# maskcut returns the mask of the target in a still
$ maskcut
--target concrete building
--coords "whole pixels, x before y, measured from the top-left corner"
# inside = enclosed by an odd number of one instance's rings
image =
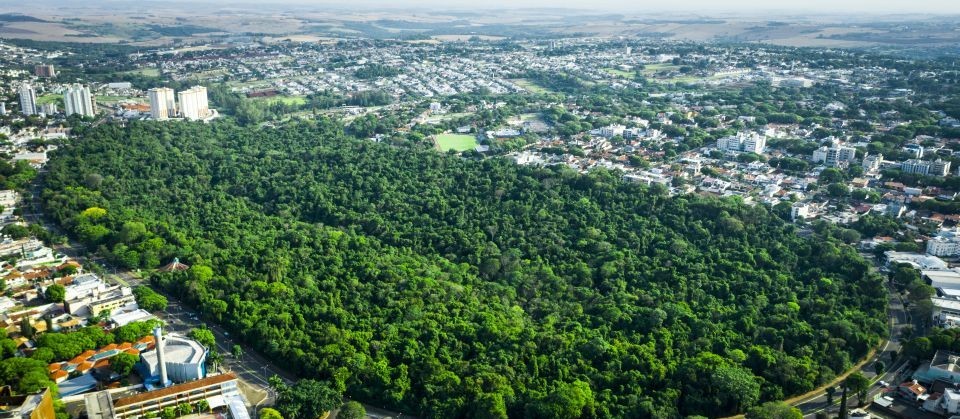
[[[174,383],[181,383],[200,379],[206,376],[205,362],[208,350],[194,340],[172,335],[162,336],[159,328],[154,330],[154,337],[157,343],[155,351],[141,353],[141,360],[136,366],[145,383],[152,387],[164,387]]]
[[[65,301],[74,300],[89,295],[101,292],[107,288],[107,284],[94,274],[83,274],[75,277],[65,288]]]
[[[838,145],[834,145],[829,147],[825,146],[821,147],[813,152],[812,161],[816,163],[823,163],[827,166],[832,167],[845,167],[851,162],[855,161],[856,155],[856,149],[852,147]]]
[[[881,166],[883,159],[883,154],[866,154],[863,159],[862,166],[865,171],[869,173],[874,173],[878,172]]]
[[[36,92],[30,85],[25,83],[19,88],[20,106],[21,112],[25,115],[35,115],[39,113],[37,106]]]
[[[49,78],[56,77],[56,72],[54,66],[49,64],[34,65],[34,75],[38,77],[45,77]]]
[[[717,148],[723,151],[737,151],[757,153],[758,154],[762,153],[766,144],[766,138],[756,133],[746,133],[742,132],[734,136],[723,137],[717,140]]]
[[[164,120],[176,116],[176,103],[173,89],[167,88],[154,88],[149,90],[150,109],[151,117],[157,120]]]
[[[935,324],[944,327],[955,327],[960,326],[960,300],[953,298],[948,298],[932,297],[931,301],[933,305],[933,317]]]
[[[79,84],[75,84],[67,88],[64,94],[65,114],[68,116],[76,114],[83,116],[91,117],[95,115],[95,111],[91,94],[88,87]]]
[[[78,315],[97,316],[104,312],[112,312],[121,308],[137,303],[130,287],[118,286],[108,286],[104,288],[94,288],[90,292],[73,299],[65,300],[64,305],[67,312],[73,315]]]
[[[40,107],[40,113],[46,115],[53,115],[57,113],[58,109],[56,103],[45,103],[47,104],[42,104]]]
[[[88,405],[95,406],[98,412],[109,412],[115,419],[137,419],[145,417],[155,417],[167,407],[174,407],[179,404],[186,403],[193,405],[202,400],[206,400],[212,409],[225,407],[229,410],[230,416],[235,419],[250,419],[249,414],[245,406],[246,402],[238,387],[237,377],[233,372],[209,377],[186,383],[112,400],[113,395],[106,391],[87,396],[91,401]]]
[[[926,247],[926,252],[931,255],[936,256],[952,256],[960,254],[960,229],[953,229],[941,230],[938,235],[928,240]]]
[[[204,119],[210,116],[210,111],[208,106],[207,89],[201,86],[195,86],[190,89],[178,93],[180,111],[183,117],[190,120],[199,120]]]
[[[944,176],[949,172],[951,164],[949,161],[944,161],[939,159],[935,161],[927,161],[915,159],[910,159],[901,163],[900,171],[907,173],[934,176]]]
[[[55,419],[56,417],[53,400],[53,394],[49,389],[45,389],[40,393],[28,395],[12,395],[9,387],[4,387],[0,392],[0,417],[12,419]]]
[[[0,116],[5,116],[7,113],[6,106],[5,102],[0,102]]]
[[[913,379],[925,382],[933,382],[939,380],[949,383],[955,384],[960,383],[960,354],[943,350],[938,350],[929,364],[921,365],[913,375]]]

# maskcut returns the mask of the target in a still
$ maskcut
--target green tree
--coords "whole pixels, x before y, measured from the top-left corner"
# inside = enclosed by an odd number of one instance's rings
[[[349,401],[342,406],[337,416],[338,419],[362,419],[366,417],[366,411],[362,404],[358,402],[354,401]]]
[[[213,333],[210,329],[204,328],[192,328],[188,334],[190,338],[195,340],[202,345],[212,351],[217,350],[216,341],[215,337]]]
[[[47,287],[44,292],[44,296],[48,301],[56,303],[62,303],[64,300],[66,291],[64,286],[59,284],[54,284]]]
[[[124,352],[122,352],[112,357],[111,357],[109,362],[112,369],[122,377],[128,376],[132,371],[135,365],[138,361],[140,357]]]
[[[145,310],[154,312],[166,310],[168,303],[167,298],[146,286],[141,285],[134,288],[133,293],[139,306]]]
[[[210,407],[208,401],[206,400],[201,400],[196,403],[195,407],[195,411],[199,413],[206,413],[210,411]]]
[[[243,357],[244,353],[243,349],[240,345],[236,344],[232,346],[232,354],[235,358],[240,359]]]
[[[858,400],[858,405],[863,406],[863,400],[870,385],[870,381],[861,373],[858,371],[849,375],[844,381],[844,386],[848,388],[852,391],[856,392]]]
[[[259,413],[259,419],[284,419],[280,412],[274,409],[270,408],[262,408]]]
[[[342,395],[334,390],[328,382],[305,379],[299,381],[292,387],[284,387],[282,391],[279,390],[275,407],[286,419],[313,419],[343,404]]]
[[[35,330],[29,317],[30,316],[25,316],[21,319],[20,326],[20,333],[24,336],[29,338],[33,338],[35,334]]]
[[[160,414],[161,419],[175,419],[177,416],[177,411],[174,407],[170,406],[163,408],[161,415]]]
[[[746,414],[746,419],[803,419],[803,415],[800,410],[784,402],[767,402],[761,405],[751,408]]]

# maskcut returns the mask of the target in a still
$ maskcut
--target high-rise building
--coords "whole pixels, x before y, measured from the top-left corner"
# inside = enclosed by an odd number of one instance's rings
[[[153,88],[149,90],[151,118],[158,120],[164,120],[176,116],[176,101],[173,89],[167,88]]]
[[[5,116],[7,112],[6,110],[6,106],[4,102],[0,102],[0,116]]]
[[[47,115],[47,116],[56,114],[58,112],[58,108],[56,103],[47,103],[40,106],[40,110],[42,114]]]
[[[865,171],[869,173],[873,173],[878,172],[880,168],[883,161],[883,154],[866,154],[863,160],[862,165]]]
[[[44,64],[34,66],[35,75],[38,77],[56,77],[56,73],[55,69],[53,65]]]
[[[829,147],[825,146],[813,151],[812,162],[822,162],[831,167],[846,167],[850,162],[855,161],[856,153],[856,148],[837,145],[833,145]]]
[[[64,92],[65,114],[68,116],[75,114],[85,116],[95,116],[95,111],[89,88],[75,83]]]
[[[208,106],[207,89],[201,86],[195,86],[190,89],[178,93],[178,97],[180,106],[180,110],[183,117],[192,120],[198,120],[206,118],[211,114]]]
[[[20,88],[19,94],[20,96],[20,102],[21,112],[25,115],[36,115],[38,111],[36,104],[36,94],[34,89],[28,84],[23,84]]]

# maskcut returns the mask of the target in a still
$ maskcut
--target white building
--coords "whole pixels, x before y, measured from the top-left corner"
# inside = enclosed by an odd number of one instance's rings
[[[948,230],[941,230],[938,235],[928,240],[926,248],[927,253],[934,256],[952,256],[960,254],[960,231],[957,229],[950,229]]]
[[[866,154],[863,159],[862,164],[863,169],[869,173],[874,173],[878,172],[881,166],[883,159],[883,154]]]
[[[840,167],[848,165],[851,162],[855,161],[856,153],[856,149],[852,147],[835,145],[829,147],[825,146],[821,147],[813,152],[812,161],[816,163],[823,163],[828,166],[833,167]]]
[[[176,116],[176,101],[173,89],[167,88],[153,88],[148,91],[150,104],[151,118],[158,120],[164,120]]]
[[[901,163],[901,171],[906,173],[935,176],[945,176],[949,171],[951,164],[949,161],[944,161],[939,159],[935,161],[925,161],[917,159],[910,159]]]
[[[21,86],[19,91],[21,112],[25,115],[35,115],[39,113],[37,107],[37,100],[35,90],[30,85],[25,83]]]
[[[210,111],[208,106],[207,89],[202,86],[195,86],[190,89],[178,93],[181,114],[184,118],[192,120],[200,120],[205,119],[210,116]]]
[[[756,133],[751,132],[749,133],[742,132],[734,136],[723,137],[717,140],[717,148],[723,151],[735,151],[750,152],[759,154],[763,152],[766,144],[766,138]]]
[[[90,91],[87,87],[79,84],[75,84],[67,88],[64,93],[65,113],[68,116],[76,114],[83,116],[87,116],[91,117],[95,115],[95,111]]]

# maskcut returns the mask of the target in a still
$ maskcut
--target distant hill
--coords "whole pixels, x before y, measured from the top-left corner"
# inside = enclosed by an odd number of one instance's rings
[[[41,19],[26,15],[20,14],[0,14],[0,22],[48,22]]]

